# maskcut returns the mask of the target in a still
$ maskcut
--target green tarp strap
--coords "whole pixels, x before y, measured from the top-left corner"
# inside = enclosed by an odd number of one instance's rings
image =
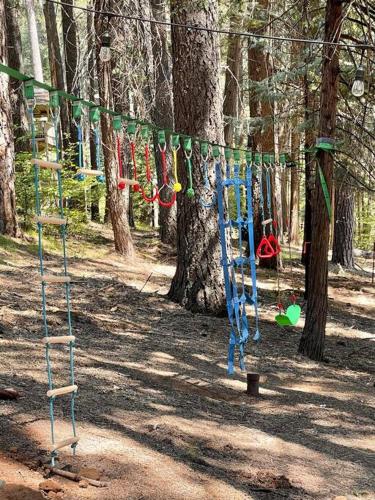
[[[320,164],[318,168],[320,181],[325,199],[329,220],[330,222],[331,218],[331,214],[332,214],[330,197],[327,184],[322,170]]]

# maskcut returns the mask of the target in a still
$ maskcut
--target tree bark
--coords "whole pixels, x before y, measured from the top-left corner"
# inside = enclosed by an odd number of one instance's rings
[[[101,119],[102,141],[108,201],[108,208],[114,235],[115,248],[117,252],[127,257],[131,258],[134,253],[134,249],[128,221],[128,214],[126,208],[124,192],[118,189],[118,168],[116,156],[115,140],[112,122],[112,117],[106,113],[101,113]],[[96,51],[97,73],[98,71],[100,105],[113,110],[113,101],[111,77],[112,73],[111,62],[103,63],[98,56],[101,48],[100,42],[104,29],[103,17],[95,13],[94,18],[95,33],[97,33]],[[95,10],[99,11],[106,9],[111,10],[112,6],[103,0],[95,0]]]
[[[239,84],[241,68],[241,57],[242,37],[234,35],[228,35],[228,41],[227,64],[225,78],[224,98],[223,109],[224,116],[229,119],[224,128],[224,139],[226,144],[233,147],[234,133],[234,126],[233,121],[229,118],[238,118],[239,112],[240,82]],[[238,8],[236,8],[236,12],[231,16],[230,23],[230,30],[233,31],[241,27],[241,21],[242,17],[238,15]]]
[[[49,2],[45,2],[43,6],[47,36],[48,54],[52,86],[60,90],[64,90],[65,88],[63,66],[56,17],[55,5]],[[69,146],[69,141],[67,136],[69,132],[69,124],[68,107],[65,99],[60,102],[60,113],[61,129],[64,149]]]
[[[168,297],[193,311],[218,312],[223,310],[224,302],[223,276],[220,261],[220,245],[216,211],[203,209],[199,201],[203,185],[203,175],[199,160],[199,153],[194,146],[193,163],[193,178],[195,197],[190,199],[186,195],[186,187],[178,196],[177,239],[177,266]],[[176,129],[188,135],[201,137],[213,142],[221,143],[223,139],[222,132],[222,107],[219,83],[220,57],[218,39],[217,35],[211,32],[189,31],[172,26],[173,81],[175,118]],[[178,23],[193,24],[210,28],[217,26],[218,18],[218,6],[216,0],[208,0],[203,3],[199,0],[193,0],[181,8],[178,1],[174,0],[172,4],[172,21]],[[179,168],[180,181],[184,187],[188,183],[186,168],[181,153]]]
[[[155,100],[151,112],[152,120],[159,128],[174,129],[174,124],[173,103],[171,73],[171,58],[168,40],[168,36],[165,25],[151,24],[152,42],[152,47],[155,77]],[[177,236],[177,205],[175,204],[170,208],[159,206],[160,239],[163,243],[170,244],[175,248]],[[152,9],[152,15],[155,20],[163,21],[167,20],[166,4],[165,0],[150,0],[150,4]],[[160,158],[157,155],[156,162],[158,184],[162,185],[162,171]]]
[[[17,79],[10,78],[10,90],[12,109],[12,114],[14,126],[14,143],[16,151],[24,151],[28,148],[27,133],[28,126],[24,101],[22,84]],[[6,15],[8,54],[8,65],[18,71],[22,71],[22,55],[21,36],[17,19],[19,6],[17,1],[13,0],[5,0],[6,10]]]
[[[354,232],[354,209],[355,195],[350,187],[343,183],[336,189],[335,198],[335,215],[333,247],[332,258],[332,263],[339,264],[346,268],[353,268],[354,266],[353,244]]]
[[[304,233],[303,240],[301,261],[305,268],[305,287],[304,298],[308,299],[308,286],[310,271],[310,262],[312,231],[312,200],[314,189],[314,182],[315,166],[313,149],[315,138],[315,115],[314,110],[315,106],[315,102],[309,79],[309,66],[312,61],[312,56],[307,45],[304,45],[304,51],[305,55],[304,62],[306,67],[303,78],[304,115],[305,127],[305,142],[304,146],[305,152],[305,187]],[[304,24],[303,34],[307,39],[311,34],[310,21],[308,11],[310,4],[310,0],[304,0],[303,5],[303,12]],[[311,7],[317,7],[317,3],[314,1]]]
[[[263,92],[262,93],[255,89],[249,95],[250,102],[249,104],[251,117],[260,119],[261,125],[254,129],[252,135],[252,149],[269,153],[275,151],[275,137],[273,117],[274,113],[273,104],[272,100],[264,97]],[[264,49],[263,45],[254,44],[254,41],[249,39],[248,58],[248,68],[249,80],[258,84],[266,81],[270,77],[273,70],[270,55]],[[262,229],[259,202],[259,188],[257,184],[254,189],[254,232],[255,248],[259,245],[262,235]],[[272,202],[272,210],[274,220],[278,221],[283,208],[277,202],[275,196],[276,180],[275,169],[271,169]],[[269,0],[261,0],[258,2],[259,18],[265,26],[268,20]],[[278,261],[281,267],[281,253],[279,256],[260,260],[260,266],[268,268],[277,269]],[[266,183],[264,179],[263,186],[263,199],[267,200],[266,187]],[[267,28],[262,27],[257,30],[260,33],[266,33]]]
[[[37,81],[43,82],[43,71],[41,59],[40,48],[38,36],[38,32],[35,11],[34,0],[25,0],[25,4],[27,13],[27,18],[29,35],[31,50],[33,69],[34,76]]]
[[[65,75],[67,92],[79,96],[79,87],[77,77],[78,54],[77,45],[77,25],[74,17],[73,4],[73,0],[66,0],[61,7],[63,32],[64,48],[65,71]],[[70,124],[70,142],[76,143],[78,139],[76,127],[74,125],[72,120],[69,120]],[[72,108],[71,102],[69,100],[67,104],[69,117],[71,116]]]
[[[315,177],[315,190],[312,205],[312,228],[310,270],[308,285],[308,298],[305,324],[298,351],[314,360],[322,360],[324,355],[325,333],[328,304],[328,256],[330,221],[318,172]],[[333,138],[335,133],[337,104],[337,96],[339,69],[339,48],[331,45],[326,45],[323,50],[322,83],[320,105],[320,120],[319,133],[320,137]],[[325,27],[325,41],[330,42],[336,42],[340,40],[343,12],[342,0],[327,0]],[[326,182],[331,197],[332,195],[333,167],[334,161],[333,156],[328,152],[320,150],[317,153],[317,161],[320,166]]]
[[[299,176],[298,172],[299,166],[299,159],[300,137],[298,132],[294,129],[292,132],[292,140],[291,147],[292,145],[293,162],[295,166],[290,167],[290,198],[289,221],[289,242],[293,243],[297,243],[299,238],[298,216],[299,208]],[[296,128],[298,123],[295,123]]]
[[[65,0],[64,4],[61,8],[64,45],[65,70],[66,80],[66,85],[68,93],[76,94],[79,88],[77,77],[78,54],[77,47],[77,27],[74,15],[73,6],[73,0]]]
[[[87,58],[88,90],[89,100],[96,103],[95,96],[97,89],[96,58],[95,56],[96,52],[96,44],[94,22],[94,18],[93,13],[89,10],[86,17],[87,23],[87,49],[88,51]],[[92,221],[96,222],[100,222],[99,203],[99,191],[98,184],[94,183],[90,189],[90,216]],[[96,154],[94,138],[91,130],[91,126],[89,125],[88,133],[89,141],[89,155],[91,168],[96,169]]]
[[[4,73],[0,73],[0,175],[0,233],[15,237],[18,235],[18,227],[16,215],[15,180],[14,159],[14,141],[12,131],[12,110],[9,92],[9,77]],[[0,60],[2,64],[8,65],[8,57],[6,33],[7,31],[5,13],[6,8],[4,0],[0,0]]]

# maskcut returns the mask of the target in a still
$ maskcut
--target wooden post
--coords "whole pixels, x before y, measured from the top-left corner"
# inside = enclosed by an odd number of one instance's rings
[[[257,373],[248,373],[247,376],[247,388],[246,393],[249,395],[258,397],[259,395],[259,385],[260,375]]]

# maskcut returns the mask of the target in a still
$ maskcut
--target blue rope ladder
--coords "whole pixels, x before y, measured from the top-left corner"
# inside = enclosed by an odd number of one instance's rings
[[[222,258],[221,264],[223,268],[226,298],[226,303],[231,330],[230,335],[228,354],[228,374],[234,374],[235,352],[237,346],[239,353],[239,365],[241,370],[245,370],[245,346],[249,338],[249,327],[246,307],[250,305],[254,307],[255,323],[254,341],[260,341],[259,320],[258,313],[255,256],[254,231],[253,226],[252,187],[252,166],[251,153],[246,154],[245,178],[240,178],[240,155],[238,151],[234,152],[233,176],[231,165],[231,149],[226,149],[225,153],[226,165],[224,179],[220,158],[216,158],[215,166],[220,237]],[[234,191],[236,210],[235,217],[231,217],[225,203],[230,188]],[[232,235],[232,229],[238,229],[238,256],[233,256]],[[245,256],[243,250],[243,229],[247,229],[247,235],[249,250],[249,257]],[[250,272],[251,284],[251,293],[248,292],[245,283],[248,268]],[[244,201],[246,208],[246,215],[243,214],[241,203],[243,189],[246,193]]]
[[[79,439],[76,434],[75,413],[75,399],[78,388],[75,384],[74,371],[74,348],[75,338],[72,333],[70,294],[70,279],[67,266],[66,235],[66,220],[64,213],[63,195],[60,150],[59,126],[60,110],[59,95],[50,91],[50,106],[54,132],[56,155],[55,162],[40,160],[38,154],[34,113],[35,104],[34,89],[31,81],[25,81],[24,90],[31,137],[32,151],[32,163],[34,167],[34,177],[36,208],[36,217],[38,236],[39,267],[41,278],[42,312],[44,331],[44,338],[46,362],[47,367],[49,408],[52,447],[51,448],[51,463],[53,467],[60,448],[71,446],[74,454]],[[47,318],[47,291],[49,286],[59,284],[64,286],[67,315],[67,335],[50,336]],[[44,263],[43,248],[43,224],[53,224],[59,226],[62,249],[63,267],[63,273],[59,275],[48,274]],[[53,173],[57,173],[58,216],[47,216],[42,214],[42,205],[40,185],[41,178],[40,173],[41,168],[52,171],[49,181],[53,181]],[[70,395],[70,413],[72,428],[72,437],[56,442],[55,433],[54,404],[57,396]],[[70,386],[56,388],[53,379],[53,369],[51,359],[52,346],[60,344],[68,345],[69,351],[69,372]]]

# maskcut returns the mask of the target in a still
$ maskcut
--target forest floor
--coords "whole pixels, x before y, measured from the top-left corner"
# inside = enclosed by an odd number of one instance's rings
[[[92,227],[92,241],[72,242],[69,267],[72,278],[73,331],[76,336],[77,429],[80,439],[76,457],[72,457],[67,449],[61,452],[57,466],[75,471],[88,467],[95,469],[85,473],[109,482],[106,488],[88,487],[54,476],[63,489],[64,500],[139,500],[288,499],[375,498],[375,423],[374,419],[375,341],[375,288],[371,286],[370,261],[359,261],[364,270],[353,273],[330,273],[329,308],[325,363],[312,362],[296,353],[303,326],[303,315],[296,327],[281,329],[273,320],[276,310],[275,273],[270,271],[259,271],[259,287],[262,341],[259,345],[248,344],[247,368],[261,374],[261,396],[257,398],[246,396],[246,375],[237,372],[232,378],[226,375],[228,319],[189,313],[165,298],[174,269],[173,258],[152,233],[136,232],[137,257],[131,263],[115,255],[109,231]],[[26,241],[1,238],[0,245],[0,387],[12,387],[22,394],[15,401],[0,401],[0,499],[31,500],[46,497],[39,490],[50,439],[44,350],[39,340],[42,335],[40,292],[35,244]],[[61,288],[50,286],[48,308],[52,335],[65,333],[65,309]],[[280,278],[286,296],[303,288],[303,270],[296,257],[293,267],[288,263]],[[68,385],[68,357],[65,347],[54,347],[52,358],[56,386]],[[59,397],[56,403],[57,440],[70,436],[68,397]],[[51,242],[46,262],[50,270],[57,271],[60,262]],[[60,498],[60,494],[50,493],[48,498]]]

